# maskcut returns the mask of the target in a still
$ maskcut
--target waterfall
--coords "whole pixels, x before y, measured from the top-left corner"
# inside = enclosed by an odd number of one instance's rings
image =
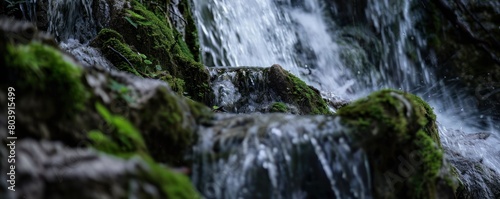
[[[492,196],[488,194],[487,182],[497,179],[485,179],[481,177],[485,170],[500,173],[500,139],[498,135],[498,123],[493,122],[489,116],[477,110],[474,98],[465,93],[456,79],[437,76],[434,71],[437,66],[436,55],[432,53],[423,53],[428,44],[417,28],[417,23],[421,18],[421,11],[415,10],[418,1],[397,1],[383,0],[379,1],[275,0],[260,0],[238,1],[216,0],[212,1],[194,0],[195,13],[198,23],[201,48],[204,63],[209,66],[258,66],[267,67],[273,64],[279,64],[289,71],[320,90],[326,97],[331,95],[351,100],[383,88],[391,88],[403,90],[417,94],[430,103],[436,113],[443,146],[446,150],[448,159],[462,172],[461,178],[469,190],[481,189],[485,197]],[[249,96],[242,96],[244,92],[239,91],[231,81],[235,76],[234,71],[226,70],[218,75],[213,88],[220,98],[217,102],[224,105],[238,104],[242,98],[253,98]],[[474,186],[477,181],[484,184]],[[230,163],[223,161],[223,166]],[[253,79],[258,82],[260,77]],[[488,132],[483,134],[476,132]]]

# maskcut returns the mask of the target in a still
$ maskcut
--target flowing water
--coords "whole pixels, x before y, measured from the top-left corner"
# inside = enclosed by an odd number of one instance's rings
[[[477,111],[475,101],[462,90],[456,80],[436,76],[434,70],[437,62],[434,53],[424,53],[427,44],[419,31],[415,28],[421,14],[415,11],[416,1],[371,1],[279,0],[260,0],[238,1],[216,0],[212,1],[194,0],[195,14],[198,21],[202,55],[204,63],[209,66],[258,66],[267,67],[273,64],[278,64],[320,90],[326,96],[332,96],[352,100],[376,90],[384,88],[393,88],[415,93],[430,103],[437,115],[443,145],[447,153],[447,157],[460,171],[461,179],[468,189],[477,191],[481,197],[493,198],[491,183],[499,180],[485,174],[485,170],[500,173],[500,140],[498,132],[499,126],[488,115]],[[212,75],[216,77],[213,86],[216,96],[216,104],[229,107],[231,112],[245,112],[249,109],[248,104],[242,105],[241,100],[245,99],[253,110],[269,100],[265,99],[258,103],[252,96],[260,93],[239,90],[243,86],[236,84],[234,71],[213,72],[219,69],[212,69]],[[259,87],[261,76],[253,74],[243,88]],[[228,162],[217,164],[210,164],[204,161],[208,168],[215,167],[226,172]],[[237,183],[232,189],[226,185],[217,191],[233,192],[242,185]],[[242,171],[236,168],[234,180],[240,175]],[[214,175],[220,174],[216,168]],[[252,150],[258,150],[257,144]],[[239,166],[244,166],[241,159]],[[207,144],[205,139],[201,145]],[[229,159],[225,161],[239,161]],[[267,95],[272,99],[272,94]]]
[[[193,150],[196,155],[193,170],[193,181],[206,198],[221,199],[228,198],[265,198],[288,199],[315,198],[371,198],[371,193],[369,169],[367,160],[363,151],[359,148],[342,132],[343,128],[339,125],[339,118],[320,116],[310,117],[278,114],[256,115],[219,115],[215,123],[201,129],[200,142]]]
[[[96,1],[88,0],[77,0],[73,1],[63,0],[48,0],[48,6],[49,10],[47,11],[49,22],[48,27],[48,31],[52,33],[59,42],[61,48],[71,54],[85,66],[99,65],[107,69],[114,68],[108,60],[104,58],[99,50],[90,46],[89,43],[97,34],[99,29],[108,23],[110,9],[106,1],[99,1],[98,9],[93,11],[93,3]],[[96,12],[100,12],[102,19],[96,19]]]

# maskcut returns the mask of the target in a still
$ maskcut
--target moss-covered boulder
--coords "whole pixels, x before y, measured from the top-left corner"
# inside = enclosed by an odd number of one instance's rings
[[[296,105],[305,114],[329,114],[330,112],[326,103],[321,96],[318,90],[308,85],[297,77],[283,69],[280,65],[275,64],[269,68],[269,83],[271,87],[281,98],[284,102]]]
[[[430,107],[417,96],[399,91],[389,90],[383,90],[372,94],[365,98],[354,102],[338,110],[338,114],[345,125],[351,129],[351,134],[361,145],[368,155],[372,172],[375,198],[453,198],[456,187],[456,179],[451,173],[451,168],[444,162],[443,153],[440,144],[439,136],[435,122],[436,117]]]
[[[178,7],[182,9],[186,19],[185,33],[180,33],[170,22],[181,16],[166,17],[169,8],[164,10],[161,6],[152,6],[150,1],[143,4],[139,1],[134,0],[130,2],[130,7],[124,7],[120,12],[116,12],[114,16],[111,16],[110,27],[101,30],[97,37],[92,41],[91,45],[95,47],[100,48],[106,58],[110,60],[117,68],[127,71],[139,76],[165,80],[171,84],[176,85],[175,89],[181,94],[188,96],[192,99],[207,104],[211,104],[212,94],[209,84],[209,76],[208,72],[203,65],[199,63],[199,51],[196,27],[192,18],[187,1],[183,1]],[[178,83],[182,81],[187,83]]]

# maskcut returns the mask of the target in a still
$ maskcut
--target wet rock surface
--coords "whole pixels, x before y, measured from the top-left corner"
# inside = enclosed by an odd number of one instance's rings
[[[314,114],[330,114],[330,110],[327,105],[327,103],[316,88],[307,85],[295,76],[286,71],[280,65],[274,65],[268,68],[246,67],[234,67],[228,68],[216,67],[210,69],[212,78],[211,79],[212,88],[215,95],[215,105],[223,108],[228,112],[234,113],[271,112],[285,112],[295,114],[307,115]]]
[[[457,191],[457,197],[466,199],[479,198],[500,198],[500,172],[497,168],[496,165],[500,164],[500,151],[496,148],[500,143],[500,139],[495,132],[490,132],[466,133],[462,131],[450,129],[446,133],[447,140],[444,141],[443,146],[445,150],[447,159],[455,168],[460,181],[460,185]]]
[[[140,159],[135,159],[125,160],[110,156],[101,154],[94,150],[81,148],[69,148],[58,142],[40,141],[26,139],[19,142],[17,146],[18,160],[17,164],[18,180],[19,184],[16,188],[16,192],[12,192],[12,198],[31,198],[35,199],[50,198],[58,199],[69,198],[87,199],[94,198],[125,198],[129,197],[146,198],[164,198],[159,188],[161,186],[147,180],[145,173],[151,172],[150,168]]]

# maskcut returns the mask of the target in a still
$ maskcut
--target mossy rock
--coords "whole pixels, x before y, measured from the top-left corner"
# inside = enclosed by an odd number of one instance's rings
[[[95,148],[100,151],[119,157],[127,159],[138,156],[148,164],[150,171],[143,174],[143,178],[159,186],[163,196],[167,198],[185,199],[200,198],[200,197],[196,190],[192,185],[188,177],[174,172],[168,168],[156,162],[149,154],[146,147],[146,143],[143,138],[141,133],[125,118],[119,115],[113,115],[103,106],[99,104],[96,104],[96,108],[100,114],[113,130],[113,133],[103,134],[102,132],[96,131],[89,132],[88,136],[92,142],[90,146]]]
[[[83,77],[83,69],[75,63],[71,57],[61,52],[56,48],[36,41],[24,44],[14,44],[0,38],[0,42],[2,54],[0,55],[1,67],[0,72],[6,76],[0,83],[4,88],[11,87],[15,89],[13,99],[16,105],[16,130],[17,136],[21,138],[28,137],[39,139],[45,138],[52,139],[64,140],[71,144],[75,144],[85,136],[75,131],[73,127],[61,125],[65,123],[79,125],[73,122],[81,120],[80,114],[83,114],[91,95],[86,89],[85,85],[82,81]],[[79,130],[86,130],[83,127]]]
[[[120,13],[120,17],[113,16],[110,29],[103,29],[92,43],[92,45],[101,49],[106,57],[119,69],[131,72],[137,75],[159,79],[167,80],[168,84],[175,83],[171,86],[179,93],[206,104],[211,104],[212,92],[209,86],[209,76],[208,72],[203,65],[199,63],[199,46],[194,21],[188,22],[186,30],[190,33],[186,33],[185,42],[183,36],[174,28],[170,26],[168,20],[159,9],[148,10],[149,3],[142,4],[138,1],[131,1],[131,9],[125,9]],[[186,1],[180,5],[184,13],[192,18]],[[157,74],[168,74],[170,77]],[[181,85],[181,81],[186,82]]]
[[[451,168],[444,164],[443,153],[440,144],[439,136],[435,121],[436,117],[428,104],[418,97],[408,93],[392,90],[384,90],[374,93],[363,99],[359,100],[339,109],[337,113],[350,130],[350,135],[360,142],[361,146],[367,153],[372,171],[375,198],[433,198],[450,197],[454,195],[456,178],[451,173]]]
[[[284,102],[296,105],[303,114],[331,114],[328,107],[326,103],[321,96],[318,90],[314,88],[309,86],[304,82],[297,77],[283,69],[280,65],[275,64],[268,69],[269,81],[270,86],[281,98]]]

